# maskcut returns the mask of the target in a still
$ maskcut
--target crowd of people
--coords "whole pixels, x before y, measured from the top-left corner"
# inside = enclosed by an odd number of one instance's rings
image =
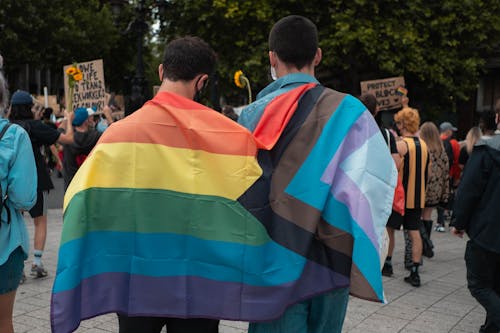
[[[57,125],[50,122],[50,111],[37,108],[29,92],[17,90],[10,98],[6,81],[0,70],[0,110],[8,111],[0,121],[0,169],[2,198],[0,232],[0,332],[13,332],[12,315],[16,289],[25,280],[24,263],[30,253],[24,215],[29,214],[35,223],[31,274],[35,279],[48,276],[42,260],[47,232],[47,194],[54,186],[49,175],[50,166],[63,172],[65,192],[63,232],[51,306],[52,332],[70,332],[77,328],[82,320],[109,312],[117,312],[120,332],[160,332],[165,325],[168,332],[218,332],[219,319],[250,321],[249,333],[341,332],[350,294],[373,301],[384,301],[382,275],[392,276],[396,233],[402,228],[405,235],[405,266],[410,272],[403,280],[416,288],[422,285],[419,271],[424,257],[432,258],[440,253],[431,239],[431,231],[445,232],[448,224],[453,235],[469,234],[465,255],[468,288],[488,314],[480,332],[498,332],[500,327],[500,204],[500,138],[497,127],[500,122],[500,101],[495,111],[483,112],[478,127],[471,128],[463,142],[456,141],[456,128],[450,123],[421,122],[419,111],[411,106],[407,95],[402,96],[403,106],[394,116],[394,127],[384,127],[379,121],[377,99],[368,93],[356,98],[322,86],[314,74],[322,58],[316,25],[304,16],[290,15],[275,23],[269,34],[269,62],[273,79],[238,116],[229,105],[220,114],[196,102],[216,64],[216,52],[198,37],[180,37],[168,43],[157,73],[162,83],[156,96],[127,118],[115,122],[107,105],[101,115],[91,108],[80,108],[64,114],[64,121]]]

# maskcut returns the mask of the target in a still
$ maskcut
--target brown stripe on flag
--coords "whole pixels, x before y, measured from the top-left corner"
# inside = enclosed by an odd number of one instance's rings
[[[380,298],[378,297],[373,289],[360,271],[358,267],[353,263],[351,267],[351,271],[349,291],[351,295],[363,299],[376,302],[380,302]]]
[[[270,202],[273,211],[287,220],[312,233],[317,233],[321,212],[284,192],[286,188],[315,145],[324,127],[346,95],[329,89],[325,89],[318,99],[311,112],[287,147],[274,171],[271,185]],[[296,112],[301,112],[299,108]]]
[[[317,234],[318,241],[319,240],[330,248],[347,255],[352,258],[352,252],[354,240],[352,235],[345,231],[335,227],[326,222],[325,220],[321,219],[318,225]]]

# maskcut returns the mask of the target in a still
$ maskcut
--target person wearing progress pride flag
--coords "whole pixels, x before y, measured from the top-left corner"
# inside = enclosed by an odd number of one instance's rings
[[[283,18],[274,25],[269,35],[269,57],[272,75],[277,79],[259,93],[256,101],[242,111],[239,122],[252,131],[260,147],[258,159],[264,175],[239,199],[266,228],[271,238],[278,244],[301,256],[288,260],[296,265],[289,272],[300,271],[298,278],[290,282],[294,287],[287,296],[276,292],[275,300],[290,307],[278,316],[269,316],[274,321],[250,324],[249,333],[341,332],[349,294],[373,301],[384,301],[381,271],[382,238],[387,220],[391,211],[397,174],[395,165],[374,119],[358,99],[321,86],[314,76],[314,69],[321,59],[316,26],[308,18],[293,15]]]

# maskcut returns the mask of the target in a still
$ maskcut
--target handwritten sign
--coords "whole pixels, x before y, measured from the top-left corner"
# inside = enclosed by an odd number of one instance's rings
[[[52,108],[55,113],[58,113],[59,111],[59,105],[57,101],[57,96],[55,95],[50,95],[46,96],[42,95],[37,95],[39,96],[35,96],[36,102],[36,103],[41,105],[45,105],[45,99],[47,96],[47,101],[48,107]]]
[[[104,78],[103,63],[102,59],[91,61],[77,64],[78,68],[82,71],[83,79],[75,83],[72,100],[74,110],[79,107],[96,107],[97,111],[101,111],[105,105],[105,83]],[[65,96],[67,101],[69,97],[69,89],[68,78],[66,74],[66,69],[73,65],[71,64],[63,67]]]
[[[365,81],[360,82],[362,94],[367,93],[373,94],[376,97],[379,110],[387,110],[397,108],[402,106],[401,101],[401,94],[398,93],[398,87],[404,87],[405,85],[404,77],[393,77],[391,78],[381,79],[377,80]]]

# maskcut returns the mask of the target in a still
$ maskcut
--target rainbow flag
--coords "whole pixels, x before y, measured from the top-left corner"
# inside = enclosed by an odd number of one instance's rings
[[[353,98],[334,99],[334,104],[311,105],[316,124],[330,130],[314,134],[307,121],[300,122],[292,115],[281,130],[306,135],[306,140],[284,142],[287,136],[267,142],[274,148],[259,151],[259,156],[287,146],[274,169],[256,159],[257,147],[250,132],[225,117],[190,100],[162,92],[139,111],[109,127],[75,176],[65,195],[63,230],[51,304],[51,324],[54,333],[75,331],[82,320],[112,312],[135,316],[197,317],[252,321],[276,319],[288,306],[301,300],[332,289],[350,286],[353,294],[376,301],[384,301],[379,262],[379,219],[387,217],[393,200],[384,189],[395,185],[390,182],[391,169],[385,158],[391,156],[378,147],[383,137],[374,135],[373,125],[360,109],[353,113],[343,111],[342,104],[353,103]],[[300,168],[292,171],[285,164],[302,148]],[[366,170],[356,170],[356,162],[368,160],[377,162]],[[349,140],[352,131],[364,133],[355,143]],[[275,173],[270,187],[268,181],[270,171]],[[271,207],[261,205],[271,201]]]
[[[408,92],[408,91],[405,87],[401,86],[399,86],[396,91],[397,94],[401,96],[406,96]]]

